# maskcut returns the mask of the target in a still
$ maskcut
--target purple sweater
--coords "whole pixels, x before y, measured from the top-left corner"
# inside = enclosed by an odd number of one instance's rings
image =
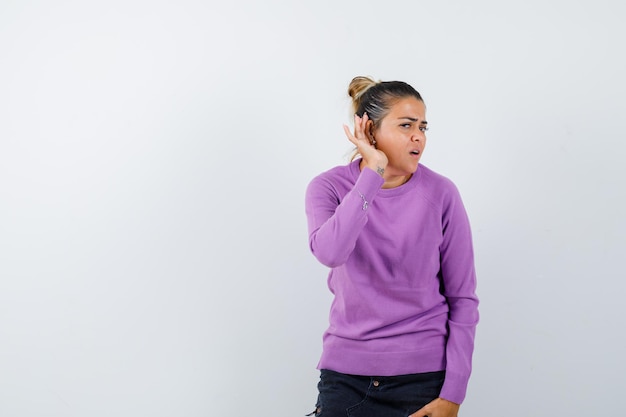
[[[375,376],[389,376],[445,370],[446,376],[440,397],[459,404],[464,400],[470,374],[475,331],[478,320],[478,303],[471,232],[469,222],[457,188],[450,180],[421,165],[406,184],[392,189],[382,189],[383,179],[368,167],[360,172],[358,159],[348,165],[335,167],[313,179],[307,189],[305,202],[311,251],[320,262],[329,267],[328,286],[334,295],[329,318],[330,324],[323,337],[323,351],[318,367],[348,374]]]

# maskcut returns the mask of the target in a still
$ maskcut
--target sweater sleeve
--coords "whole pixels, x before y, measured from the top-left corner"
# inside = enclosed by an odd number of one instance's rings
[[[314,256],[323,264],[329,267],[335,267],[344,264],[355,247],[358,236],[367,222],[368,207],[371,203],[384,182],[381,176],[369,168],[365,168],[361,172],[353,188],[342,197],[338,192],[334,184],[325,176],[317,176],[307,187],[305,202],[305,210],[307,216],[310,248]]]
[[[460,404],[464,400],[472,367],[472,358],[474,347],[475,330],[479,319],[478,306],[479,301],[476,295],[476,279],[472,239],[469,221],[460,196],[457,189],[453,187],[447,203],[443,213],[443,242],[441,248],[441,277],[443,285],[443,291],[449,306],[449,316],[448,321],[449,333],[446,349],[446,378],[440,396],[445,399]]]

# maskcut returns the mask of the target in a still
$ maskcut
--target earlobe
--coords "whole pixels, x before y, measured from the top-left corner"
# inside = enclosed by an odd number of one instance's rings
[[[374,136],[371,132],[368,132],[367,135],[370,143],[374,146],[376,146],[376,140]]]

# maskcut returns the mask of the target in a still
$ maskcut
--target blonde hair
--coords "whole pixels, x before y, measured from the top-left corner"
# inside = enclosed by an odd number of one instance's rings
[[[352,102],[353,112],[357,113],[363,94],[370,88],[379,83],[373,79],[369,77],[363,76],[358,76],[353,78],[349,85],[348,90],[348,95],[352,98]]]

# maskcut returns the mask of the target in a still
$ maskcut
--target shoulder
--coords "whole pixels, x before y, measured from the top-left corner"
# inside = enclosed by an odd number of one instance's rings
[[[315,176],[310,182],[308,188],[331,188],[342,189],[346,188],[349,189],[355,183],[356,177],[354,172],[356,160],[345,165],[336,166],[325,171]],[[358,172],[358,164],[356,168]]]
[[[425,168],[421,178],[424,192],[428,197],[440,210],[445,224],[452,222],[456,224],[462,224],[468,222],[467,216],[461,195],[456,185],[452,180],[445,176],[437,173],[427,168]]]
[[[329,179],[336,178],[349,177],[352,170],[351,170],[353,162],[350,163],[333,167],[319,174],[314,178],[331,178]]]
[[[449,178],[425,166],[420,164],[419,168],[420,170],[420,183],[430,194],[442,196],[449,195],[458,195],[459,193],[456,184]]]
[[[464,204],[459,190],[456,185],[451,179],[424,166],[420,165],[422,171],[420,175],[418,188],[426,199],[430,201],[433,206],[445,217],[452,213],[464,211]]]

